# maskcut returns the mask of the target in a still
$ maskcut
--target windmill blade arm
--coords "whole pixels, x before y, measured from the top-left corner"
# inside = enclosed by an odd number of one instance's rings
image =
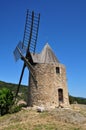
[[[34,72],[34,69],[30,63],[22,54],[19,48],[17,47],[18,50],[21,56],[21,59],[24,60],[25,63],[28,68],[29,69],[32,76],[35,84],[37,88],[37,81],[35,80],[33,72]]]
[[[23,59],[26,65],[30,71],[31,74],[34,79],[34,81],[36,81],[34,77],[34,75],[32,71],[34,71],[34,68],[32,66],[24,56],[20,58],[22,58],[22,61]]]
[[[21,83],[24,72],[25,66],[25,65],[24,63],[22,70],[19,81],[17,89],[15,96],[15,99],[17,97]]]
[[[24,60],[25,63],[28,68],[29,69],[34,71],[34,69],[27,59],[25,59],[27,58],[23,56],[19,48],[17,47],[18,50],[21,56],[21,59]]]

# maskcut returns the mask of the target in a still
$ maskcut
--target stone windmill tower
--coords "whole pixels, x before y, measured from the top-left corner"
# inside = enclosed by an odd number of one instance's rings
[[[27,97],[28,101],[27,102],[28,106],[35,106],[33,105],[39,106],[52,107],[50,106],[56,107],[60,106],[65,107],[69,105],[68,93],[67,86],[66,77],[66,73],[65,66],[61,64],[60,63],[54,54],[52,50],[48,44],[45,45],[41,53],[39,54],[38,54],[35,52],[39,26],[40,16],[40,14],[35,14],[33,10],[31,13],[28,9],[27,11],[26,20],[24,34],[23,41],[18,44],[15,49],[14,52],[15,59],[18,60],[20,57],[24,62],[18,85],[15,97],[18,95],[19,90],[22,79],[24,73],[25,67],[27,67],[29,71],[29,78],[28,89],[28,93]]]
[[[66,77],[66,73],[65,66],[60,63],[54,54],[52,50],[49,45],[50,44],[46,44],[43,49],[41,53],[39,54],[32,54],[31,52],[31,61],[33,62],[33,66],[35,71],[35,79],[37,82],[37,86],[36,88],[32,77],[31,75],[30,75],[28,92],[28,105],[31,106],[35,105],[40,106],[42,105],[50,107],[52,106],[55,107],[61,106],[64,107],[68,107],[69,103],[68,93]]]

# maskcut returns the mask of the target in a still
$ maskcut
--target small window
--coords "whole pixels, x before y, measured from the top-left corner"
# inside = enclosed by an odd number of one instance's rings
[[[58,67],[56,67],[56,74],[60,73],[60,68]]]

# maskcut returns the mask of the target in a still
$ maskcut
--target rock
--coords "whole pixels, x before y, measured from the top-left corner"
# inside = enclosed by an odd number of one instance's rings
[[[45,108],[43,107],[38,107],[37,110],[37,112],[44,112],[45,110]]]
[[[27,105],[27,103],[23,100],[19,100],[21,101],[18,101],[17,105]]]

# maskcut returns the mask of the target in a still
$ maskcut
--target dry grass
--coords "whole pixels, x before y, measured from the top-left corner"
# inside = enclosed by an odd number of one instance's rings
[[[84,125],[80,124],[73,124],[69,122],[70,123],[56,119],[54,115],[53,117],[52,113],[51,115],[50,112],[45,112],[39,113],[35,111],[37,110],[33,110],[27,109],[25,110],[21,110],[20,112],[13,114],[9,114],[2,117],[0,117],[0,130],[86,130],[86,123],[82,124]],[[86,109],[84,111],[86,114]],[[83,110],[80,107],[81,111]]]

